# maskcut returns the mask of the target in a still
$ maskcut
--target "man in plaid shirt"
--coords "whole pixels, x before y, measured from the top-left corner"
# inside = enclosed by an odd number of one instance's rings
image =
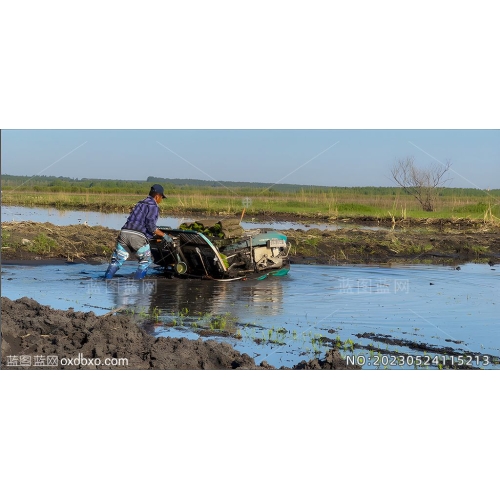
[[[139,261],[139,266],[135,274],[135,279],[141,279],[145,277],[148,268],[152,262],[149,240],[156,235],[171,243],[172,239],[156,227],[159,214],[158,204],[166,197],[162,186],[158,184],[154,184],[151,188],[149,196],[136,204],[118,235],[116,246],[112,256],[111,261],[105,275],[105,279],[111,279],[117,271],[133,252]]]

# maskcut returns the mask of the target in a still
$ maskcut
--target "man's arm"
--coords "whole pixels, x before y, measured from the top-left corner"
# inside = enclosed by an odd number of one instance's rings
[[[155,226],[157,222],[159,214],[159,207],[153,207],[149,209],[148,214],[145,221],[146,228],[150,234],[152,234],[163,238],[167,235]]]
[[[163,232],[157,229],[156,225],[159,215],[159,211],[158,207],[150,206],[147,212],[144,223],[147,230],[149,234],[156,235],[163,237]]]

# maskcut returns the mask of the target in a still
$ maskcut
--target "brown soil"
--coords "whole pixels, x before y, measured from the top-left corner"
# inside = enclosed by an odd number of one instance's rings
[[[274,222],[289,222],[305,224],[315,224],[319,223],[332,224],[344,224],[384,228],[391,229],[392,227],[399,228],[409,228],[424,227],[432,229],[443,230],[450,229],[461,230],[480,229],[490,226],[495,226],[499,229],[498,224],[490,221],[485,221],[480,219],[460,218],[460,217],[449,219],[431,217],[429,218],[401,218],[366,216],[333,217],[321,214],[314,215],[308,214],[278,213],[266,212],[259,212],[252,219],[253,222],[262,223],[262,225],[268,224]],[[250,220],[245,217],[244,220],[248,222]]]
[[[500,261],[500,230],[493,228],[464,231],[453,230],[437,231],[406,230],[402,231],[380,230],[343,229],[333,231],[322,231],[318,229],[302,230],[282,230],[292,245],[290,255],[292,263],[345,264],[434,263],[461,263],[469,261],[488,261],[493,264]]]
[[[93,262],[102,263],[108,261],[114,248],[119,231],[100,226],[86,226],[82,224],[78,225],[60,226],[49,223],[29,222],[8,222],[2,223],[2,260],[6,261],[19,260],[30,260],[63,259],[68,262]]]
[[[323,360],[318,359],[314,359],[307,362],[303,361],[294,366],[294,369],[299,370],[324,369],[338,369],[339,366],[343,366],[346,362],[341,356],[338,350],[334,349],[330,349]],[[360,369],[361,367],[357,365],[350,365],[345,367],[345,369]]]
[[[14,301],[1,297],[2,321],[2,368],[22,369],[21,365],[14,367],[8,366],[17,355],[19,364],[21,355],[29,356],[31,364],[24,369],[93,369],[97,368],[128,369],[220,370],[235,369],[276,369],[264,361],[258,367],[251,357],[234,350],[232,346],[224,342],[155,337],[147,333],[130,317],[113,315],[96,316],[93,312],[81,312],[56,310],[25,297]],[[351,369],[360,367],[347,366],[337,350],[333,349],[327,353],[325,360],[315,360],[300,363],[293,369]],[[104,366],[106,358],[115,360],[128,359],[128,366]],[[34,366],[35,361],[47,363],[48,357],[58,356],[58,366]],[[71,364],[62,365],[62,358],[76,360]]]
[[[500,262],[500,228],[487,224],[476,226],[462,221],[463,229],[458,229],[449,221],[449,225],[431,225],[425,224],[412,228],[368,230],[356,229],[341,229],[334,231],[324,231],[317,229],[284,231],[292,245],[290,255],[292,263],[344,264],[414,263],[457,263],[471,261],[481,261]],[[57,226],[50,223],[18,222],[2,222],[2,260],[7,261],[62,259],[68,262],[77,262],[81,261],[103,263],[109,261],[119,231],[99,226],[72,225],[68,226]]]

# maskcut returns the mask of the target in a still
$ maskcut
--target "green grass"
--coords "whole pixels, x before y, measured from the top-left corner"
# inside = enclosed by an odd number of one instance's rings
[[[6,231],[2,231],[1,234],[1,246],[4,247],[10,247],[12,243],[11,234],[10,232]]]
[[[40,233],[33,239],[31,243],[28,247],[29,251],[39,254],[49,254],[52,250],[56,249],[58,245],[56,241],[49,237],[44,233]]]
[[[479,203],[462,205],[457,207],[453,209],[453,212],[457,214],[484,214],[488,210],[489,206],[486,202],[481,202]]]
[[[232,323],[235,319],[228,313],[223,314],[215,315],[210,319],[209,324],[210,330],[219,330],[223,331],[227,330],[231,326],[232,328]]]
[[[500,189],[487,192],[477,189],[461,189],[447,188],[439,191],[434,212],[423,211],[417,201],[398,188],[358,188],[299,186],[288,186],[287,190],[278,186],[268,189],[245,186],[226,188],[220,186],[166,185],[167,198],[160,206],[162,216],[186,213],[199,214],[240,216],[244,207],[246,216],[281,214],[292,214],[296,216],[329,218],[333,220],[369,216],[383,219],[400,218],[424,219],[431,218],[448,219],[469,218],[499,222],[500,217]],[[23,191],[17,189],[15,176],[2,176],[2,203],[12,205],[98,211],[127,213],[138,201],[146,196],[148,191],[147,184],[133,181],[119,181],[96,183],[90,188],[91,180],[56,183],[58,179],[38,184],[28,183]]]
[[[316,247],[321,241],[321,238],[319,237],[311,236],[304,240],[304,244],[312,247]]]
[[[340,215],[344,214],[349,215],[356,214],[361,215],[365,215],[370,214],[368,215],[376,214],[379,212],[375,206],[371,206],[355,203],[343,203],[336,205],[336,211],[337,209]]]

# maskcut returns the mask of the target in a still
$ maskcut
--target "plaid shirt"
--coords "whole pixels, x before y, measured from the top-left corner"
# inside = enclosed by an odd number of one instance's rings
[[[152,197],[148,196],[147,198],[138,202],[133,209],[122,229],[127,229],[137,231],[143,233],[148,239],[152,238],[156,229],[156,225],[159,215],[159,209],[157,203]]]

